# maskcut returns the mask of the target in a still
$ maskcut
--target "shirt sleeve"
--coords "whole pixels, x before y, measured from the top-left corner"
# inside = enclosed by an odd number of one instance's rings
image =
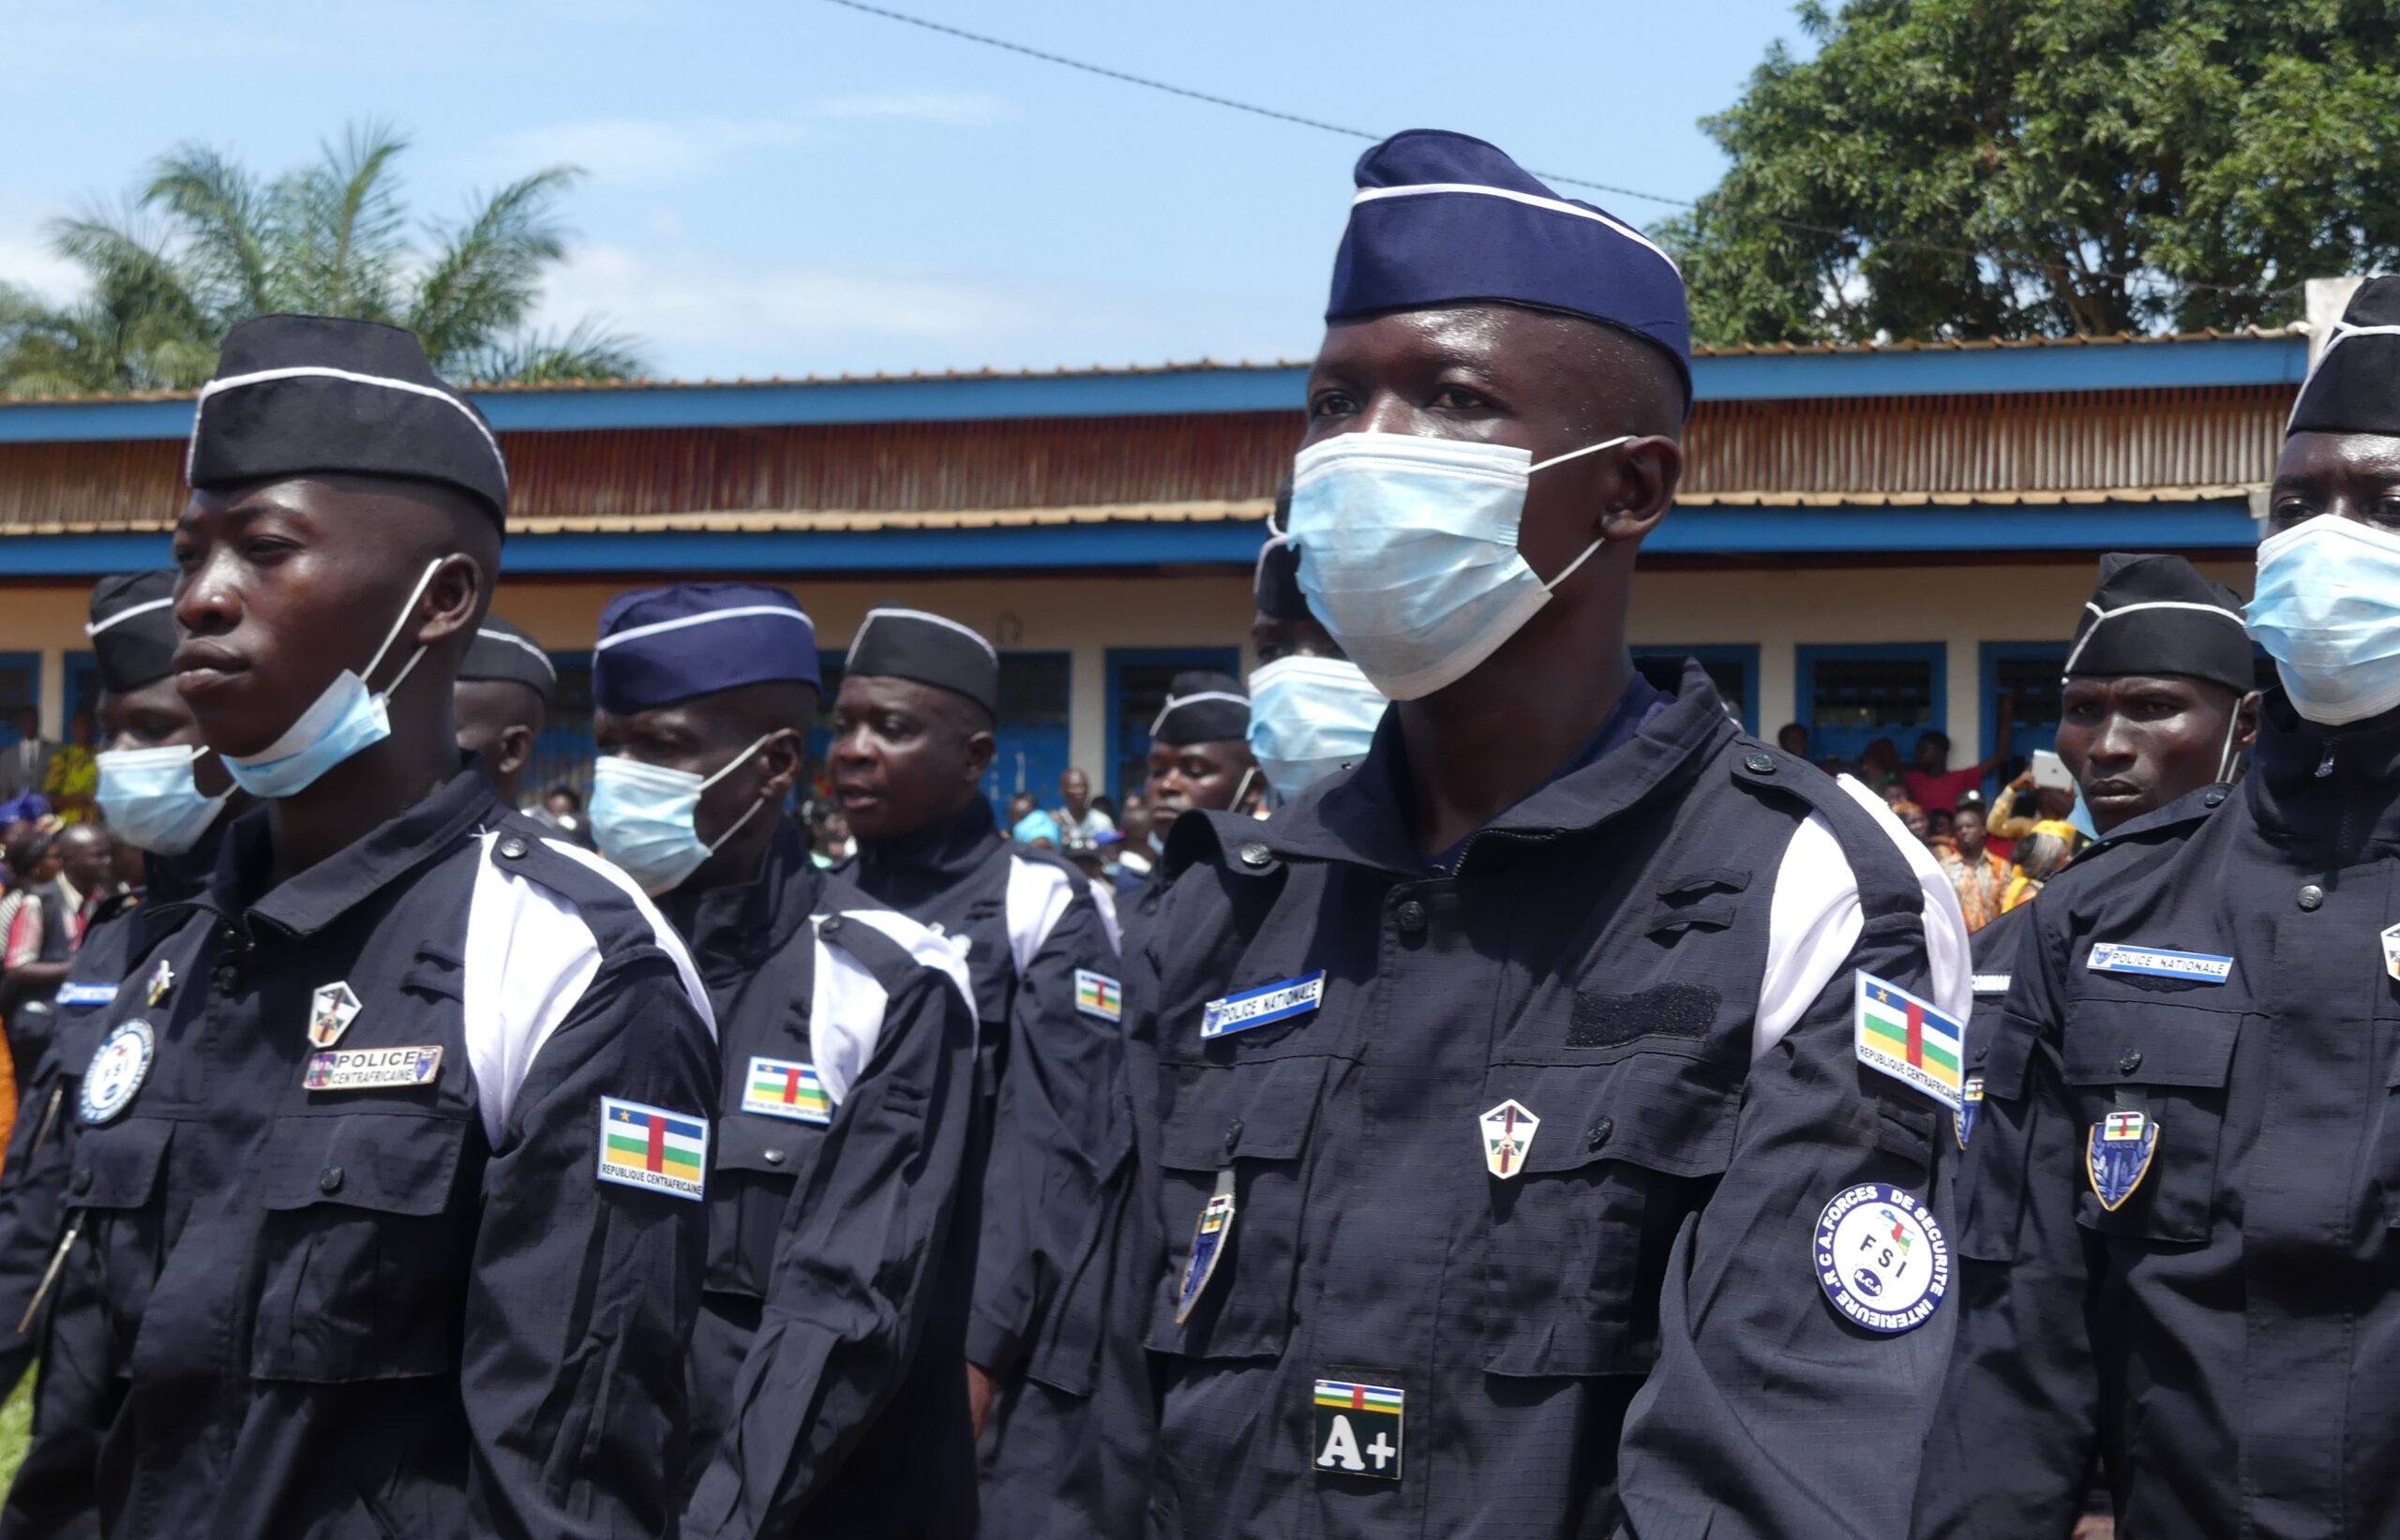
[[[732,1397],[738,1413],[691,1500],[686,1525],[693,1535],[745,1536],[801,1533],[806,1507],[912,1373],[946,1374],[962,1406],[959,1460],[968,1462],[954,1312],[948,1350],[938,1364],[920,1365],[920,1347],[941,1303],[974,1100],[975,1011],[957,981],[925,967],[889,998],[868,979],[873,1008],[881,1017],[874,1054],[847,1093],[786,1204],[767,1297]],[[844,1008],[828,994],[828,952],[819,949],[819,1009]],[[941,1430],[925,1428],[917,1436],[937,1441]]]
[[[668,957],[652,947],[618,947],[536,1051],[518,1085],[502,1138],[483,1172],[483,1201],[463,1320],[460,1397],[469,1426],[471,1533],[480,1537],[675,1535],[678,1525],[674,1474],[686,1467],[684,1349],[696,1317],[705,1255],[706,1205],[690,1198],[596,1179],[604,1096],[699,1118],[715,1103],[717,1067],[712,1034]]]
[[[43,943],[43,913],[39,900],[28,890],[9,895],[14,902],[13,909],[8,913],[5,930],[5,951],[0,951],[0,968],[13,969],[38,962]]]
[[[1676,1236],[1658,1301],[1659,1357],[1628,1411],[1618,1461],[1627,1531],[1636,1540],[1706,1534],[1713,1540],[1775,1540],[1819,1535],[1896,1540],[1906,1533],[1917,1452],[1945,1363],[1958,1309],[1947,1303],[1913,1330],[1883,1336],[1855,1325],[1834,1308],[1816,1279],[1815,1227],[1829,1202],[1853,1185],[1881,1181],[1934,1202],[1942,1191],[1946,1112],[1895,1082],[1887,1092],[1855,1059],[1852,972],[1863,969],[1964,1015],[1972,980],[1942,981],[1919,927],[1889,918],[1834,925],[1795,910],[1812,942],[1780,983],[1788,997],[1802,978],[1816,979],[1837,934],[1853,937],[1788,1024],[1751,1064],[1737,1112],[1732,1155],[1716,1190]],[[1958,967],[1964,969],[1965,937],[1953,899],[1925,907],[1925,934],[1958,924]],[[1856,906],[1854,885],[1827,907]],[[1919,876],[1947,890],[1936,868]]]
[[[1037,944],[1025,949],[1008,1025],[1008,1058],[997,1096],[968,1344],[968,1359],[998,1378],[1017,1368],[1028,1339],[1094,1212],[1123,1056],[1118,1008],[1079,999],[1077,974],[1098,974],[1114,983],[1120,965],[1097,905],[1088,891],[1072,893]]]
[[[1927,1440],[1912,1533],[1928,1540],[2016,1540],[2020,1535],[2066,1534],[2076,1522],[2097,1449],[2100,1390],[2088,1318],[2096,1247],[2076,1220],[2082,1139],[2062,1079],[2065,940],[2049,933],[2048,905],[2035,905],[2016,944],[2014,964],[1993,959],[2013,977],[1984,1060],[1985,1096],[1961,1173],[1958,1340]]]

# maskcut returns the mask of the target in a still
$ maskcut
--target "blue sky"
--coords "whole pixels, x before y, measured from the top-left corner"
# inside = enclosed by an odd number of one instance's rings
[[[0,163],[0,277],[63,294],[73,275],[44,249],[44,220],[125,192],[163,148],[197,138],[279,171],[357,118],[393,120],[415,136],[403,169],[418,212],[454,214],[469,192],[560,161],[592,173],[567,203],[575,253],[545,301],[551,322],[594,312],[645,339],[660,374],[694,378],[1297,357],[1313,351],[1323,291],[1360,142],[1079,74],[814,0],[740,5],[694,0],[391,0],[364,4],[218,0],[209,6],[0,3],[20,153]],[[1196,7],[1059,0],[892,0],[892,7],[1119,68],[1372,131],[1443,126],[1489,137],[1530,165],[1688,199],[1714,183],[1723,162],[1695,120],[1731,102],[1773,39],[1800,42],[1787,0],[1488,0],[1477,7],[1393,0],[1375,7],[1313,7],[1240,0]],[[1669,211],[1658,203],[1583,193],[1645,225]]]

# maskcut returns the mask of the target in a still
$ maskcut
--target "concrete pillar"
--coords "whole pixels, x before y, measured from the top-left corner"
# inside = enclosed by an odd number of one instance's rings
[[[65,654],[60,649],[45,649],[41,650],[38,691],[42,736],[53,741],[62,741],[66,739],[67,718]]]
[[[1760,642],[1759,678],[1755,684],[1758,702],[1759,735],[1771,743],[1783,725],[1801,719],[1797,702],[1796,649],[1790,635],[1762,637]]]
[[[1106,742],[1107,703],[1106,647],[1103,642],[1078,640],[1071,647],[1070,710],[1070,762],[1088,774],[1097,792],[1105,790],[1112,750]]]

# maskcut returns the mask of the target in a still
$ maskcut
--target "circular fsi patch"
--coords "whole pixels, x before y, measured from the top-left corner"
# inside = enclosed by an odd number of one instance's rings
[[[137,1019],[123,1023],[113,1028],[95,1054],[83,1077],[79,1095],[79,1107],[84,1123],[96,1125],[108,1122],[125,1110],[143,1083],[155,1054],[155,1037],[148,1023]]]
[[[1871,1331],[1892,1335],[1912,1330],[1929,1319],[1947,1292],[1951,1278],[1951,1262],[1943,1234],[1928,1206],[1902,1189],[1880,1183],[1865,1183],[1839,1192],[1822,1210],[1814,1237],[1813,1258],[1820,1284],[1835,1308],[1850,1320]]]

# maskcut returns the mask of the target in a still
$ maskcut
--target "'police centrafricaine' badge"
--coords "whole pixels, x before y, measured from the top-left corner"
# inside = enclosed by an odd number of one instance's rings
[[[1081,1012],[1113,1022],[1120,1021],[1122,1012],[1122,992],[1118,980],[1102,974],[1080,968],[1074,974],[1076,1009]]]
[[[2105,942],[2093,944],[2087,957],[2087,966],[2090,971],[2158,977],[2223,985],[2229,979],[2234,964],[2230,956],[2193,953]]]
[[[2087,1138],[2087,1168],[2092,1189],[2103,1208],[2111,1211],[2120,1208],[2138,1189],[2153,1160],[2160,1127],[2138,1110],[2113,1111],[2089,1130]]]
[[[92,1125],[104,1124],[122,1113],[139,1091],[151,1066],[156,1049],[155,1036],[148,1023],[138,1019],[121,1023],[112,1030],[93,1056],[83,1077],[79,1094],[79,1107],[84,1123]]]
[[[1506,1180],[1520,1174],[1541,1120],[1517,1100],[1509,1099],[1479,1115],[1478,1123],[1487,1168],[1492,1175]]]
[[[304,1088],[314,1093],[425,1086],[435,1083],[443,1050],[438,1045],[327,1051],[309,1055],[304,1074]]]
[[[1402,1419],[1404,1394],[1402,1389],[1331,1380],[1316,1380],[1314,1391],[1314,1464],[1320,1473],[1399,1480],[1402,1473]]]
[[[1858,1061],[1921,1091],[1955,1111],[1960,1104],[1964,1028],[1927,1001],[1861,970],[1855,976],[1855,1051]]]
[[[642,1188],[697,1201],[703,1199],[709,1129],[705,1120],[627,1100],[602,1097],[598,1177],[604,1181]]]
[[[1963,1150],[1968,1147],[1976,1115],[1985,1096],[1984,1076],[1971,1075],[1964,1081],[1960,1104],[1954,1114],[1954,1124],[1958,1145]]]
[[[1322,1002],[1326,974],[1321,970],[1306,976],[1279,981],[1206,1003],[1199,1036],[1205,1040],[1260,1026],[1316,1009]]]
[[[755,1055],[749,1060],[742,1104],[743,1112],[822,1125],[831,1123],[833,1109],[830,1097],[814,1064]]]
[[[307,1035],[311,1045],[321,1049],[333,1048],[362,1010],[362,1003],[345,980],[337,980],[313,991]]]
[[[154,1009],[168,1000],[176,979],[171,962],[162,956],[158,961],[148,979],[145,993],[146,1004]]]
[[[1216,1188],[1202,1212],[1179,1283],[1176,1323],[1183,1324],[1204,1293],[1231,1233],[1236,1212],[1234,1171],[1229,1167],[1220,1171]]]
[[[1912,1330],[1930,1318],[1946,1293],[1951,1278],[1951,1263],[1944,1237],[1929,1208],[1904,1189],[1882,1183],[1864,1183],[1843,1190],[1824,1207],[1816,1229],[1813,1256],[1821,1286],[1837,1310],[1869,1331],[1895,1335]]]

